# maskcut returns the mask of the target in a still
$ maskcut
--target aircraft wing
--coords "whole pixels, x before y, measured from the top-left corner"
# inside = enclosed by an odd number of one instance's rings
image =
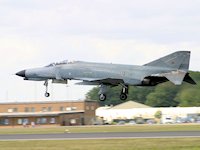
[[[81,80],[84,82],[78,83],[76,84],[82,84],[80,83],[86,84],[87,84],[87,83],[91,85],[92,84],[100,84],[111,85],[116,86],[120,84],[120,83],[124,83],[125,82],[121,79],[107,78],[76,78],[76,80]]]

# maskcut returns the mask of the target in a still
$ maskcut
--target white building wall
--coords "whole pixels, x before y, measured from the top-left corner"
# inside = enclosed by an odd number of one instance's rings
[[[174,107],[156,108],[142,108],[124,109],[114,109],[107,107],[106,108],[102,107],[96,110],[96,116],[101,117],[105,120],[110,121],[111,121],[114,119],[133,119],[136,117],[150,118],[154,118],[154,116],[157,111],[161,111],[163,116],[164,115],[167,116],[171,116],[172,118],[181,117],[185,117],[189,114],[195,114],[199,113],[200,115],[200,107]]]

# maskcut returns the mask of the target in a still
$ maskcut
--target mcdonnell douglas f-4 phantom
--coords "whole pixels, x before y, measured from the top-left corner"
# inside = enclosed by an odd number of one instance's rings
[[[24,80],[43,81],[46,88],[45,96],[48,97],[51,95],[48,92],[48,81],[52,79],[52,83],[61,83],[67,84],[67,80],[81,80],[82,82],[76,84],[85,85],[99,85],[100,89],[99,93],[99,99],[102,101],[106,100],[106,93],[108,86],[112,87],[120,85],[122,88],[120,96],[120,100],[126,100],[128,92],[129,86],[154,86],[164,82],[169,81],[176,85],[181,85],[183,81],[187,82],[191,84],[196,84],[194,80],[190,77],[188,71],[189,67],[190,55],[190,51],[178,51],[171,54],[141,66],[132,65],[128,65],[99,63],[93,63],[89,62],[77,61],[72,62],[64,61],[60,63],[53,63],[45,67],[29,69],[21,71],[15,74],[24,78]]]

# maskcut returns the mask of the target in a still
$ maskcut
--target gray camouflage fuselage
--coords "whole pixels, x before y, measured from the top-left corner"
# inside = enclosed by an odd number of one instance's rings
[[[67,80],[81,80],[82,82],[77,84],[90,85],[101,85],[99,93],[101,100],[105,100],[106,96],[106,86],[115,86],[120,85],[122,86],[122,90],[120,98],[124,100],[127,98],[126,94],[128,94],[128,85],[145,86],[154,86],[158,84],[163,82],[170,81],[176,85],[181,85],[183,81],[187,82],[191,84],[196,84],[194,80],[189,76],[188,69],[189,69],[190,53],[189,51],[179,51],[156,60],[141,66],[103,63],[96,63],[79,61],[71,62],[54,63],[49,65],[45,67],[23,70],[15,74],[22,77],[26,80],[41,81],[45,81],[45,86],[48,87],[48,80],[52,80],[53,83],[62,83],[67,84]],[[48,97],[49,94],[46,87],[46,93]]]
[[[96,82],[97,84],[101,84],[101,80],[106,79],[108,79],[113,80],[114,84],[115,85],[120,84],[119,83],[121,79],[123,83],[127,85],[142,85],[142,80],[143,82],[144,78],[153,74],[162,73],[166,73],[170,71],[177,71],[170,68],[153,67],[145,66],[125,65],[115,64],[93,63],[77,61],[77,62],[72,63],[46,67],[31,69],[26,70],[25,75],[27,79],[44,80],[48,79],[65,80],[70,79],[88,81],[92,82]],[[105,84],[110,84],[113,82],[109,82],[111,83],[105,81]],[[117,80],[116,83],[115,81],[114,83],[115,79]]]

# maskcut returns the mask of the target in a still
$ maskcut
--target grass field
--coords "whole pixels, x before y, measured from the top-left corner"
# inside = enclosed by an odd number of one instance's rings
[[[146,139],[110,139],[102,140],[104,139],[94,140],[37,140],[25,141],[27,140],[19,141],[0,141],[0,150],[147,150],[178,150],[189,150],[187,149],[196,150],[200,150],[200,138],[173,138],[159,139],[150,138]],[[51,127],[43,128],[45,127],[25,128],[20,127],[14,128],[0,128],[0,134],[33,134],[64,133],[66,129],[73,133],[77,133],[108,132],[148,132],[171,131],[200,131],[200,125],[196,124],[190,125],[186,124],[184,125],[144,125],[122,126],[94,126],[72,127]]]
[[[9,141],[5,142],[5,141],[0,142],[0,150],[189,150],[187,149],[195,150],[199,150],[200,148],[200,139],[198,138],[184,138],[182,139],[129,139],[101,140],[72,140],[50,141]]]
[[[39,134],[58,133],[62,133],[66,131],[64,130],[67,130],[72,133],[83,133],[102,132],[151,132],[170,131],[200,131],[200,125],[198,124],[181,124],[179,125],[142,125],[122,126],[114,126],[116,125],[110,126],[83,126],[71,127],[73,126],[67,127],[59,127],[61,126],[55,127],[45,127],[25,128],[21,127],[7,128],[0,128],[0,134]]]

